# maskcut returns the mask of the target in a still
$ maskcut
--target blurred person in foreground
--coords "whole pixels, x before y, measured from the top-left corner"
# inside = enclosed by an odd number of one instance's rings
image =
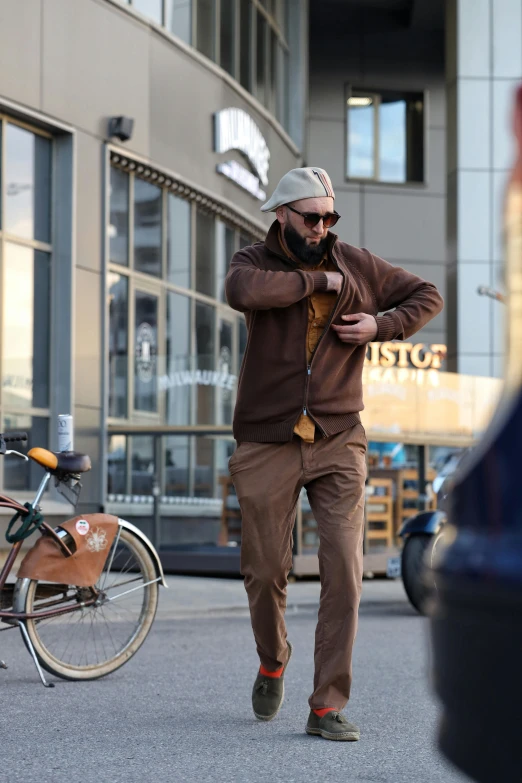
[[[284,674],[292,652],[284,621],[287,579],[292,566],[292,533],[299,494],[304,486],[318,527],[321,595],[315,643],[315,677],[306,732],[332,740],[358,741],[360,730],[341,713],[349,698],[352,679],[352,650],[356,632],[361,589],[367,440],[358,414],[363,408],[361,376],[368,342],[408,339],[442,310],[442,300],[435,286],[365,250],[343,243],[330,230],[341,217],[334,210],[334,193],[329,176],[323,169],[310,167],[291,170],[282,178],[269,201],[261,209],[277,216],[264,240],[235,253],[226,280],[226,296],[231,307],[245,314],[248,334],[234,417],[234,436],[238,445],[229,463],[242,515],[241,565],[260,662],[252,693],[253,712],[259,720],[270,721],[279,713],[284,697]]]

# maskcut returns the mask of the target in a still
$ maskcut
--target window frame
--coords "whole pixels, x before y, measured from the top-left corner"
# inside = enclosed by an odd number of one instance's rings
[[[169,281],[167,261],[168,199],[172,191],[161,182],[154,181],[162,190],[162,211],[163,219],[161,255],[162,261],[162,278],[136,271],[134,264],[134,212],[133,199],[135,178],[142,179],[136,166],[129,169],[115,165],[108,159],[108,179],[110,183],[110,171],[113,167],[125,171],[129,179],[129,204],[127,229],[129,233],[128,266],[123,266],[107,258],[105,281],[107,334],[109,330],[108,274],[112,272],[126,278],[128,287],[128,299],[127,412],[125,417],[109,416],[108,402],[106,424],[124,428],[129,425],[166,424],[167,414],[167,391],[158,384],[158,411],[150,412],[135,409],[134,391],[135,297],[138,290],[158,296],[157,370],[158,378],[166,373],[167,311],[167,300],[169,292],[188,297],[190,327],[189,342],[190,358],[193,363],[197,360],[196,347],[196,306],[198,302],[212,306],[214,314],[214,356],[216,367],[219,357],[219,326],[221,321],[231,322],[233,326],[232,339],[233,353],[230,373],[239,378],[240,367],[239,346],[239,323],[244,317],[218,298],[217,275],[212,296],[198,292],[196,288],[196,217],[200,202],[192,199],[184,199],[190,204],[190,229],[191,235],[189,261],[190,287],[186,288]],[[247,231],[222,215],[211,212],[213,220],[233,230],[235,251],[240,247],[241,237],[246,238]],[[191,387],[190,410],[190,420],[183,425],[171,426],[199,426],[197,422],[197,386]],[[110,220],[110,188],[107,192],[106,219],[106,246],[109,246],[108,227]],[[218,394],[214,394],[214,422],[207,423],[212,426],[218,418]],[[236,405],[237,383],[232,395],[232,406]],[[106,377],[106,390],[107,402],[109,396],[109,373]],[[108,366],[108,343],[105,343],[105,362]],[[220,234],[216,225],[215,238],[216,244]],[[180,198],[184,198],[183,193],[175,194]]]
[[[344,123],[344,181],[348,183],[363,184],[375,187],[383,187],[425,189],[429,183],[428,156],[428,90],[402,89],[395,90],[389,87],[377,89],[373,87],[358,87],[351,82],[345,84],[344,106],[345,110]],[[360,93],[377,98],[376,103],[380,108],[382,100],[382,95],[391,92],[403,93],[409,103],[414,96],[422,98],[423,112],[422,135],[422,180],[412,180],[407,178],[402,182],[380,179],[378,175],[373,177],[349,176],[349,107],[348,102],[349,98]],[[379,112],[376,110],[374,120],[374,163],[375,171],[379,171]],[[408,141],[406,137],[406,153],[408,150]]]

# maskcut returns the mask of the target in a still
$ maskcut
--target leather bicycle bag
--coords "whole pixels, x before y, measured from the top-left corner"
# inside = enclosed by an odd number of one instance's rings
[[[17,577],[87,587],[96,583],[102,571],[118,529],[118,517],[105,514],[91,514],[76,517],[60,525],[58,529],[66,530],[75,542],[69,546],[73,554],[69,555],[52,535],[44,534],[26,555],[20,566]]]

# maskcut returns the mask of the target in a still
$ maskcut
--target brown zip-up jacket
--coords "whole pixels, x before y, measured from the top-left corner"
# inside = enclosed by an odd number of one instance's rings
[[[324,272],[299,269],[283,253],[278,240],[279,222],[274,221],[265,239],[234,254],[225,284],[227,300],[231,307],[245,314],[248,331],[248,339],[240,375],[233,429],[237,442],[283,442],[292,440],[294,426],[303,412],[312,417],[324,436],[334,435],[359,422],[359,412],[364,408],[362,394],[362,375],[366,346],[343,343],[331,327],[332,323],[345,325],[340,316],[362,312],[374,315],[378,326],[377,341],[409,338],[441,311],[444,302],[434,285],[399,267],[394,266],[369,252],[341,242],[335,234],[328,233],[328,254],[343,277],[343,285],[328,324],[320,338],[311,360],[307,362],[306,339],[308,323],[308,297],[314,292],[327,290],[327,277]]]

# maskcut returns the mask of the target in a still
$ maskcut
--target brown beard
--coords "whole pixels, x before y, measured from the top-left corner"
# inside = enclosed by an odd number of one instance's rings
[[[287,224],[284,228],[283,232],[285,241],[288,248],[291,252],[303,265],[310,266],[315,266],[320,263],[327,250],[327,237],[321,240],[317,246],[308,246],[305,239],[300,236],[299,234],[291,225]]]

